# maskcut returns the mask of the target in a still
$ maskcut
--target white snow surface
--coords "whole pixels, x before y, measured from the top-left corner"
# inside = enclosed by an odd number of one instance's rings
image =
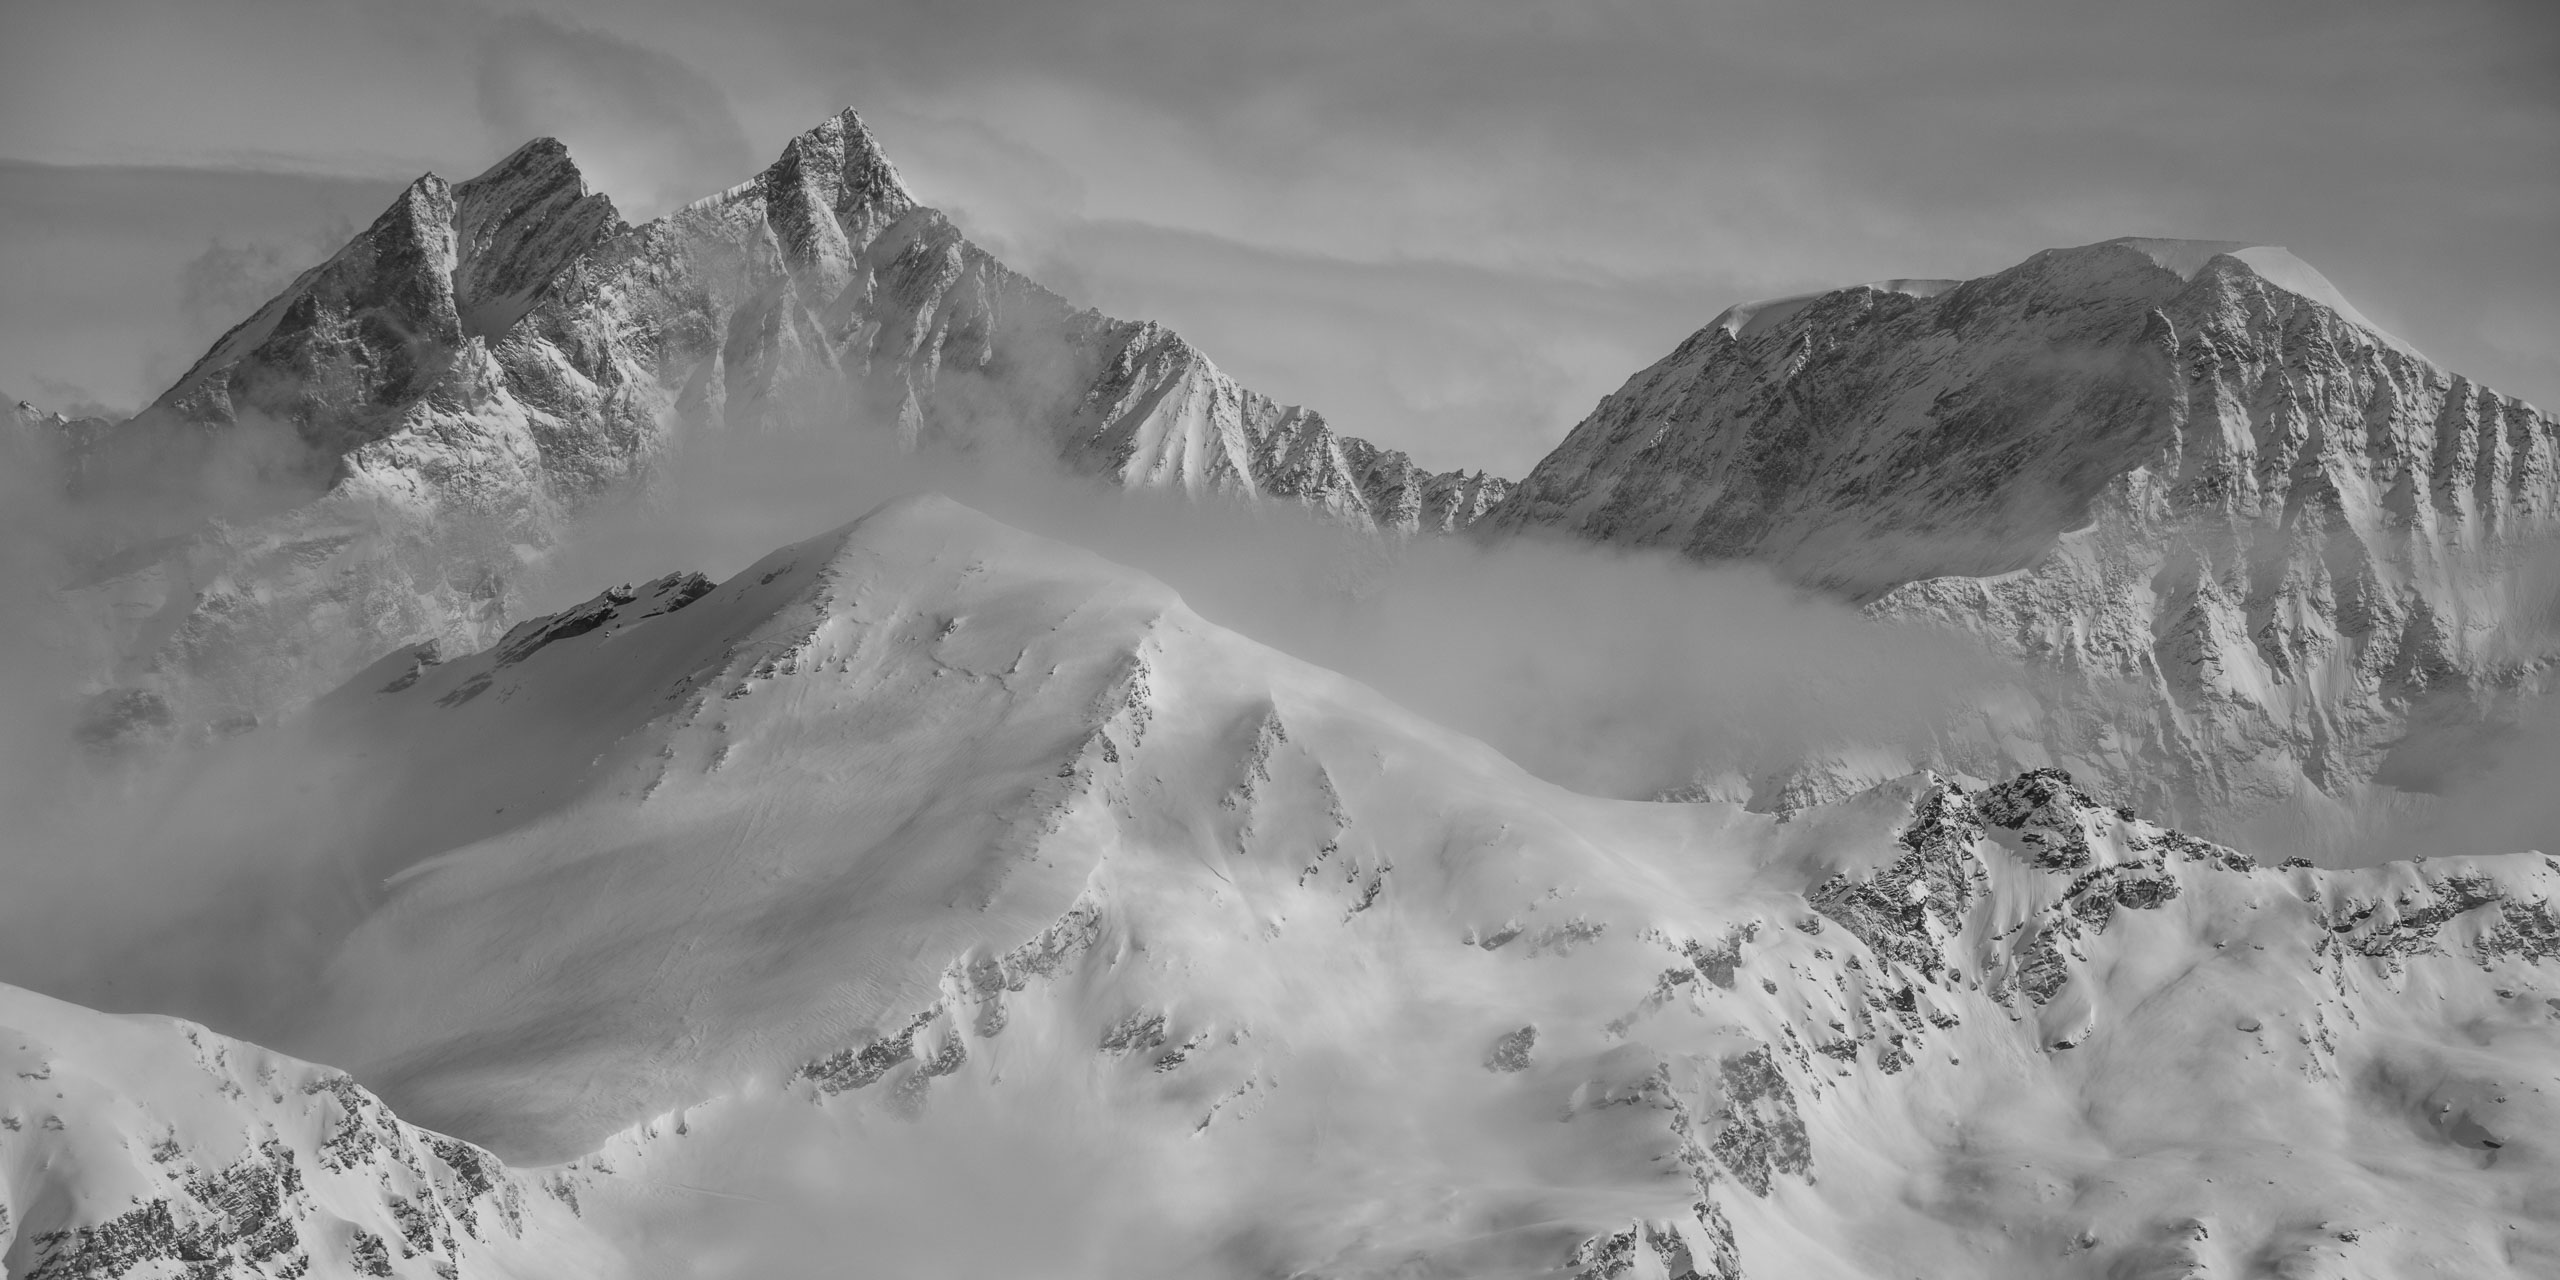
[[[2272,868],[2097,804],[2051,773],[1991,785],[1919,774],[1781,820],[1733,805],[1617,802],[1569,793],[1343,679],[1208,624],[1145,576],[923,497],[777,552],[718,587],[679,576],[614,591],[451,662],[396,653],[292,723],[241,738],[198,785],[216,791],[290,762],[299,781],[234,839],[271,841],[311,885],[366,885],[343,917],[295,916],[334,938],[325,982],[277,1034],[291,1051],[347,1065],[411,1121],[477,1141],[522,1166],[523,1204],[579,1207],[525,1224],[522,1249],[583,1249],[607,1274],[1213,1276],[2537,1276],[2560,1268],[2560,865],[2538,855],[2408,862],[2354,872]],[[24,1068],[0,1080],[0,1157],[12,1219],[73,1226],[124,1211],[149,1177],[29,1154],[50,1083]],[[176,1029],[0,995],[0,1023],[46,1036],[160,1036],[161,1076],[117,1078],[88,1113],[210,1144],[241,1120],[161,1100],[193,1088]],[[460,1275],[512,1275],[495,1243],[454,1253]],[[48,1249],[21,1230],[12,1272]],[[315,1252],[312,1274],[360,1274]]]
[[[1838,290],[1825,290],[1739,304],[1720,313],[1708,325],[1736,338],[1753,336],[1772,331],[1806,306]],[[1868,282],[1852,287],[1919,298],[1931,297],[1961,283],[1957,280],[1929,279],[1892,279]]]
[[[2328,278],[2283,247],[2243,241],[2138,237],[2121,237],[2102,243],[2130,248],[2189,283],[2216,258],[2227,256],[2239,262],[2266,282],[2322,305],[2407,354],[2418,355],[2414,348],[2365,317]],[[1829,289],[1737,304],[1718,314],[1708,325],[1736,338],[1747,338],[1774,331],[1803,308],[1842,289]],[[1965,282],[1955,279],[1887,279],[1844,287],[1930,299]]]
[[[2419,353],[2363,315],[2327,277],[2281,246],[2235,241],[2125,237],[2108,243],[2129,246],[2186,281],[2192,281],[2214,258],[2228,256],[2246,266],[2263,280],[2287,291],[2319,303],[2413,357]]]
[[[568,1204],[476,1147],[402,1123],[349,1077],[167,1018],[110,1016],[0,984],[0,1193],[0,1255],[10,1276],[49,1280],[136,1276],[397,1276],[428,1280],[454,1264],[473,1276],[570,1280],[625,1275],[613,1245],[588,1231]]]

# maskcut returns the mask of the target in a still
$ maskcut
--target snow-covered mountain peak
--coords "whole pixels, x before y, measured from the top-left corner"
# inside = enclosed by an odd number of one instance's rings
[[[179,795],[168,809],[192,860],[255,851],[278,938],[321,942],[325,990],[282,992],[281,1046],[349,1069],[406,1118],[551,1170],[512,1174],[465,1144],[400,1127],[357,1089],[229,1042],[150,1046],[181,1080],[132,1078],[125,1107],[54,1105],[64,1053],[0,1059],[0,1153],[21,1268],[200,1254],[252,1260],[234,1274],[534,1276],[573,1252],[618,1274],[867,1270],[971,1275],[1661,1277],[2212,1274],[2298,1260],[2347,1275],[2529,1275],[2560,1241],[2500,1196],[2552,1178],[2548,1073],[2560,865],[2522,855],[2337,872],[2271,867],[2102,803],[2051,768],[1990,785],[1922,773],[1781,819],[1729,804],[1624,802],[1571,793],[1345,679],[1207,623],[1148,576],[922,496],[776,551],[720,585],[686,573],[613,588],[462,658],[405,650],[293,720],[222,746],[200,785],[261,803],[220,823]],[[84,1036],[63,1010],[29,1023],[0,988],[0,1026]],[[72,1165],[49,1115],[113,1160]],[[191,967],[187,976],[235,994],[239,975]],[[140,1152],[187,1161],[171,1180]]]
[[[1752,337],[1772,331],[1807,306],[1841,290],[1827,290],[1737,304],[1718,314],[1707,327],[1737,339]],[[1889,279],[1846,287],[1920,298],[1932,297],[1963,282],[1943,279]]]
[[[2040,252],[2010,269],[1933,292],[1860,287],[1729,311],[1603,401],[1487,518],[1494,527],[1552,525],[1605,541],[1670,548],[1699,559],[1752,558],[1868,602],[1884,615],[1985,631],[2003,651],[2096,685],[2038,753],[1991,747],[1962,767],[1987,775],[2057,760],[2100,787],[2220,832],[2241,814],[2299,807],[2330,823],[2381,767],[2421,700],[2486,699],[2526,676],[2502,654],[2547,655],[2558,640],[2515,633],[2502,578],[2560,528],[2560,425],[2525,404],[2428,362],[2360,317],[2330,283],[2281,248],[2235,242],[2126,239]]]
[[[484,173],[454,187],[456,252],[455,293],[466,333],[494,343],[510,330],[560,272],[604,239],[623,230],[623,224],[609,197],[591,191],[563,142],[545,136],[528,143]]]
[[[828,271],[831,287],[841,287],[840,276],[863,247],[903,216],[920,208],[876,139],[854,110],[848,107],[788,141],[772,164],[751,180],[681,208],[661,221],[683,240],[720,239],[745,216],[763,220],[796,267],[816,263]]]
[[[901,212],[917,203],[904,185],[888,155],[854,109],[849,106],[788,142],[772,171],[801,175],[828,196],[831,207],[843,208],[855,201]]]
[[[2410,355],[2415,351],[2364,316],[2327,277],[2282,246],[2251,242],[2123,237],[2078,251],[2119,246],[2133,250],[2183,281],[2191,282],[2218,259],[2229,258],[2266,283],[2319,304]]]
[[[463,185],[488,185],[510,182],[532,182],[540,185],[575,184],[581,195],[585,193],[584,178],[566,143],[555,137],[545,135],[530,139]]]
[[[2126,236],[2083,247],[2078,252],[2117,246],[2132,250],[2183,280],[2192,280],[2214,257],[2258,247],[2251,242]]]
[[[847,109],[793,138],[759,176],[639,227],[626,226],[555,139],[536,139],[466,183],[424,175],[372,227],[227,334],[139,420],[94,433],[64,487],[138,473],[183,492],[235,452],[293,483],[252,486],[254,522],[215,532],[185,503],[125,557],[73,604],[121,650],[99,673],[101,707],[151,702],[154,723],[184,728],[273,714],[388,649],[429,636],[458,649],[491,641],[529,550],[550,545],[600,496],[650,482],[682,433],[867,431],[906,447],[959,451],[1023,449],[1120,485],[1290,502],[1387,535],[1462,528],[1507,493],[1508,481],[1478,473],[1426,473],[1405,454],[1337,433],[1317,413],[1255,394],[1163,326],[1117,319],[1080,307],[1005,266],[912,196],[861,117]]]
[[[393,654],[275,735],[271,750],[325,761],[322,788],[364,800],[361,881],[386,887],[336,965],[325,1057],[362,1064],[401,1105],[520,1150],[572,1156],[638,1118],[792,1068],[931,991],[935,970],[884,969],[889,957],[1017,946],[1069,911],[1104,847],[1059,832],[1091,822],[1091,775],[1134,746],[1150,713],[1147,655],[1199,621],[1154,579],[930,497],[905,500],[766,556],[721,584],[684,574],[612,589],[579,606],[517,625],[486,652],[450,659],[422,646]],[[475,949],[526,956],[528,967],[493,985],[451,966],[477,964],[459,949],[420,969],[404,959],[419,928],[478,937]],[[541,883],[570,886],[586,907],[542,919],[484,911]],[[426,1017],[387,988],[452,984]],[[615,966],[607,956],[665,947],[665,963]],[[511,1029],[531,1015],[548,1028],[530,1041]],[[250,750],[235,767],[254,770],[273,757]],[[781,955],[757,940],[793,936]]]
[[[172,431],[184,423],[225,429],[256,419],[289,425],[322,467],[375,431],[385,412],[426,393],[444,374],[447,357],[465,336],[455,306],[454,190],[444,179],[430,172],[412,181],[376,220],[324,263],[302,274],[283,292],[233,329],[136,421],[149,429]]]
[[[2227,258],[2266,283],[2315,302],[2405,350],[2405,345],[2379,329],[2319,272],[2282,247],[2251,242],[2126,236],[2082,246],[2046,250],[2012,272],[2034,271],[2059,277],[2069,292],[2085,298],[2113,295],[2152,297],[2167,284],[2141,269],[2144,263],[2175,278],[2178,284],[2193,284],[2215,261]],[[1967,283],[1950,279],[1889,279],[1737,304],[1718,314],[1705,328],[1739,340],[1774,334],[1809,307],[1837,295],[1865,291],[1929,300]]]

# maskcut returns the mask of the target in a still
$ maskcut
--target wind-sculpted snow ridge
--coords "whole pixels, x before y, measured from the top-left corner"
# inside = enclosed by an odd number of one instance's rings
[[[566,1202],[476,1146],[406,1125],[349,1077],[168,1019],[113,1017],[0,985],[0,1254],[10,1275],[33,1280],[114,1280],[167,1277],[207,1280],[259,1277],[599,1277],[614,1274],[611,1248],[591,1234]]]
[[[2066,677],[2031,731],[2043,756],[1991,741],[1943,755],[1977,770],[2059,761],[2104,790],[2225,830],[2270,810],[2321,819],[2392,777],[2391,746],[2442,715],[2459,721],[2546,679],[2560,644],[2525,598],[2517,571],[2560,534],[2560,424],[2530,406],[2442,369],[2364,321],[2326,281],[2282,249],[2210,242],[2123,240],[2042,253],[1997,275],[1965,282],[1895,282],[1734,309],[1610,396],[1487,519],[1492,528],[1547,526],[1618,544],[1666,547],[1698,559],[1753,558],[1867,601],[1877,617],[1953,625]]]
[[[274,1038],[299,1054],[344,1063],[408,1117],[528,1164],[589,1229],[663,1268],[836,1275],[853,1256],[880,1273],[1160,1276],[1979,1276],[2547,1274],[2560,1257],[2560,866],[2541,856],[2420,860],[2351,872],[2271,866],[2103,805],[2052,769],[1989,786],[1922,773],[1781,819],[1733,805],[1620,802],[1566,792],[1350,683],[1203,622],[1159,583],[923,498],[778,552],[718,586],[686,574],[614,589],[464,658],[402,650],[290,723],[227,743],[215,758],[253,780],[270,752],[296,779],[239,839],[313,860],[283,884],[382,886],[334,931],[325,990],[296,995]]]
[[[71,488],[89,494],[223,471],[252,497],[215,511],[226,522],[166,529],[100,564],[84,595],[118,650],[122,698],[155,701],[149,717],[189,725],[267,713],[336,679],[371,652],[424,636],[467,649],[493,638],[524,554],[550,544],[585,503],[646,476],[678,432],[893,431],[908,445],[1022,449],[1119,484],[1289,500],[1366,528],[1405,533],[1463,527],[1506,492],[1507,482],[1478,473],[1424,473],[1406,455],[1332,432],[1320,416],[1247,390],[1169,329],[1079,309],[978,249],[911,194],[850,110],[791,141],[763,175],[642,227],[627,227],[553,139],[536,140],[468,183],[422,176],[367,230],[232,330],[154,404],[100,445],[63,446]]]

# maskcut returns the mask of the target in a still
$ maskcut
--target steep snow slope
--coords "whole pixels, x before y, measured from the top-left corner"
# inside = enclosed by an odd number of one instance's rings
[[[485,1150],[404,1124],[344,1073],[298,1062],[173,1019],[112,1017],[0,985],[0,1205],[0,1255],[10,1275],[33,1280],[110,1280],[125,1276],[243,1277],[589,1277],[621,1274],[612,1246],[588,1231],[565,1200],[504,1167]]]
[[[1612,395],[1487,518],[1495,528],[1553,527],[1609,542],[1673,548],[1696,558],[1751,557],[1868,600],[1881,617],[1934,620],[1978,632],[2004,652],[2049,663],[2080,689],[2049,704],[2034,758],[1985,742],[1952,758],[1976,768],[2056,760],[2107,790],[2227,831],[2255,813],[2330,815],[2365,794],[2414,720],[2469,719],[2502,695],[2545,679],[2559,643],[2520,593],[2518,569],[2560,530],[2560,423],[2438,367],[2363,320],[2318,273],[2280,249],[2213,242],[2123,240],[2039,254],[2009,271],[1965,283],[1897,282],[1736,309]]]
[[[1504,490],[1480,474],[1423,474],[1403,455],[1334,434],[1318,415],[1245,390],[1168,329],[1077,309],[970,244],[937,212],[917,206],[858,119],[849,111],[797,139],[760,179],[688,207],[616,248],[632,256],[601,289],[674,309],[654,319],[661,332],[709,336],[697,349],[663,344],[661,381],[682,387],[686,407],[743,428],[812,408],[894,421],[909,440],[937,437],[977,445],[1031,438],[1080,470],[1128,484],[1294,498],[1360,523],[1400,531],[1465,523]]]
[[[643,227],[626,227],[553,139],[536,140],[468,183],[421,176],[371,227],[228,333],[145,413],[70,460],[71,487],[101,498],[201,477],[203,490],[101,565],[80,597],[117,634],[120,662],[110,678],[181,726],[269,712],[340,678],[362,657],[425,635],[468,648],[493,640],[523,556],[551,542],[582,503],[646,474],[680,432],[895,430],[906,442],[1027,451],[1115,483],[1274,498],[1311,505],[1358,526],[1405,532],[1463,526],[1507,490],[1482,473],[1426,474],[1402,454],[1334,433],[1318,415],[1246,390],[1167,328],[1082,311],[971,245],[938,212],[919,206],[850,110],[791,141],[763,175]]]
[[[2051,772],[1988,787],[1922,775],[1781,820],[1732,805],[1611,802],[1565,792],[1341,679],[1217,629],[1147,578],[923,499],[779,552],[718,587],[683,575],[609,592],[466,658],[397,653],[293,722],[226,747],[242,779],[294,765],[249,842],[306,841],[278,885],[349,884],[359,897],[286,902],[335,957],[273,1033],[298,1052],[346,1063],[411,1118],[538,1163],[598,1230],[665,1268],[715,1274],[1414,1275],[1988,1276],[2545,1274],[2560,1258],[2559,867],[2539,855],[2403,863],[2349,873],[2267,866],[2099,805]]]

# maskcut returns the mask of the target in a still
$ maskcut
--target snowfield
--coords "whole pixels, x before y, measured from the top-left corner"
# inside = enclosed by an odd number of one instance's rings
[[[1350,681],[1215,627],[1147,577],[925,496],[776,552],[720,585],[684,573],[611,591],[469,655],[397,652],[296,718],[231,742],[171,810],[211,856],[260,851],[256,923],[318,960],[233,1026],[362,1082],[190,1026],[0,991],[0,1235],[13,1276],[799,1275],[1835,1277],[2546,1276],[2560,1270],[2560,864],[2542,855],[2412,860],[2356,871],[2271,866],[2098,803],[2052,769],[1994,781],[1918,774],[1782,818],[1728,804],[1607,801],[1561,790]],[[250,974],[139,972],[179,1002]],[[211,802],[286,775],[252,814]]]
[[[405,1124],[345,1073],[300,1062],[168,1017],[111,1017],[13,987],[0,988],[0,1171],[9,1193],[0,1206],[0,1245],[9,1276],[40,1280],[135,1276],[433,1276],[451,1273],[457,1258],[475,1276],[580,1278],[627,1275],[612,1246],[579,1223],[571,1203],[478,1147]]]

